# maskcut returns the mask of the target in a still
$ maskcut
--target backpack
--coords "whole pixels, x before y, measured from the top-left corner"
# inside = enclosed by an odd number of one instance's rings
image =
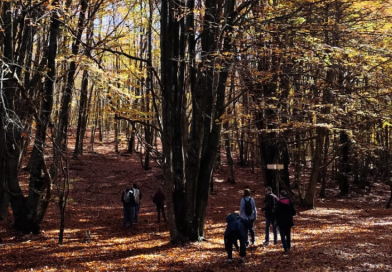
[[[129,190],[127,193],[125,190],[124,195],[124,199],[123,197],[124,203],[125,203],[133,205],[135,204],[135,198],[134,194],[132,190]]]
[[[244,211],[245,211],[245,215],[249,217],[250,216],[251,216],[253,211],[251,201],[252,198],[249,198],[248,202],[244,197],[245,204]]]

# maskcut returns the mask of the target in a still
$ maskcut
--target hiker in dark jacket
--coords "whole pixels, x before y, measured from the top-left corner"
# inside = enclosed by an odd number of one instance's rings
[[[289,253],[291,246],[291,229],[294,224],[292,217],[296,215],[296,211],[291,201],[287,196],[287,192],[283,190],[280,193],[280,198],[276,205],[276,213],[277,225],[279,228],[282,244],[284,249],[284,253]]]
[[[122,192],[121,201],[123,204],[123,226],[125,229],[128,222],[130,223],[130,227],[132,230],[132,225],[134,221],[134,213],[135,205],[134,201],[129,200],[128,202],[125,195],[129,193],[130,192],[133,196],[133,189],[132,185],[126,189]]]
[[[248,233],[246,228],[241,222],[239,215],[237,213],[233,213],[226,216],[227,225],[224,236],[225,249],[226,249],[228,255],[228,259],[231,260],[232,258],[232,250],[233,244],[238,251],[238,247],[237,240],[241,241],[240,242],[240,248],[239,246],[240,251],[239,253],[242,261],[245,261],[246,253],[246,245],[245,245],[247,238]]]
[[[162,212],[163,217],[165,222],[166,222],[166,218],[164,208],[164,203],[166,199],[164,193],[163,193],[161,188],[158,188],[158,190],[155,194],[153,200],[153,202],[156,206],[158,214],[158,219],[157,221],[159,224],[160,220],[160,213]]]
[[[265,222],[265,239],[263,244],[265,245],[269,245],[269,241],[270,227],[272,225],[274,240],[274,245],[278,244],[277,243],[277,227],[275,217],[275,207],[276,203],[279,199],[272,193],[272,188],[267,186],[266,191],[266,195],[264,201],[264,206],[262,210],[265,214],[266,221]]]

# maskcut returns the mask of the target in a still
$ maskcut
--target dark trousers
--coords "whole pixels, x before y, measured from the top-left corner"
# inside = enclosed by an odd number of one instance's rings
[[[134,222],[134,215],[135,207],[123,207],[123,227],[125,228],[127,223],[129,222],[130,224],[131,229]]]
[[[165,222],[166,222],[166,218],[164,209],[164,205],[158,205],[157,203],[156,207],[157,207],[158,218],[158,222],[160,222],[160,215],[162,211],[162,215],[163,217]]]
[[[287,227],[283,226],[284,227],[279,227],[280,234],[283,247],[285,251],[290,250],[291,246],[291,227]]]
[[[255,219],[241,219],[241,221],[247,230],[246,245],[249,245],[249,233],[251,237],[251,241],[253,245],[255,242],[255,236],[254,223]]]
[[[227,252],[228,256],[228,259],[232,259],[232,252],[233,246],[234,244],[237,250],[238,245],[237,244],[237,240],[240,240],[240,253],[239,251],[240,257],[245,257],[246,255],[246,249],[245,240],[243,239],[241,240],[238,232],[235,232],[233,233],[224,237],[225,248]]]
[[[265,231],[265,241],[269,242],[270,227],[272,223],[273,232],[274,242],[275,245],[277,242],[277,228],[274,218],[268,218],[267,216],[266,220]]]

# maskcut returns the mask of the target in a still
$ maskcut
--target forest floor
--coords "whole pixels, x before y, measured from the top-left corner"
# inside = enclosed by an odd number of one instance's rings
[[[292,249],[289,255],[283,255],[279,237],[278,245],[263,246],[264,234],[264,218],[260,211],[264,195],[264,187],[260,180],[260,169],[256,168],[254,173],[248,168],[236,167],[236,185],[226,183],[227,175],[224,167],[214,175],[214,190],[209,201],[205,235],[207,241],[174,245],[169,244],[169,235],[166,222],[157,223],[157,214],[151,199],[156,189],[164,184],[159,168],[153,161],[151,170],[146,171],[141,168],[139,153],[126,154],[124,145],[120,154],[114,153],[114,143],[108,140],[100,145],[96,144],[95,153],[86,153],[78,159],[70,159],[71,194],[67,210],[63,245],[58,244],[60,219],[58,206],[56,202],[51,203],[42,225],[42,233],[38,235],[23,235],[12,230],[12,216],[0,223],[0,271],[209,271],[388,271],[392,271],[392,211],[384,208],[389,195],[388,187],[382,184],[374,184],[371,191],[363,194],[353,193],[347,197],[339,197],[335,184],[330,184],[325,199],[316,198],[315,209],[309,210],[298,209],[292,236]],[[233,252],[234,262],[228,262],[223,242],[226,215],[238,209],[243,190],[246,186],[250,188],[258,209],[259,215],[255,224],[257,241],[255,246],[247,248],[247,262],[241,263],[237,252]],[[122,205],[120,201],[122,191],[131,182],[137,182],[143,195],[140,212],[139,223],[135,225],[133,233],[122,228]],[[22,174],[21,180],[26,179],[28,173]]]

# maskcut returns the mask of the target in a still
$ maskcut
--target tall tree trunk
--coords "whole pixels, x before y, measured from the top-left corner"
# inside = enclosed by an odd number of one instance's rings
[[[49,44],[46,52],[47,64],[47,76],[45,82],[45,92],[43,96],[41,113],[39,118],[36,122],[36,137],[32,154],[30,160],[31,164],[30,169],[30,178],[29,195],[27,201],[27,205],[30,209],[28,216],[30,223],[31,221],[33,231],[39,231],[41,222],[48,206],[50,200],[51,190],[51,180],[48,174],[44,157],[44,149],[48,125],[51,121],[51,117],[53,106],[53,101],[54,85],[56,81],[56,65],[55,61],[57,56],[57,43],[59,28],[59,21],[57,12],[52,12],[49,39]],[[51,4],[55,7],[59,2],[55,1]],[[21,222],[21,224],[25,224],[25,222]]]
[[[174,98],[173,96],[176,90],[176,87],[173,81],[173,56],[171,44],[177,42],[173,40],[173,31],[176,31],[173,26],[173,16],[174,8],[173,1],[169,0],[161,0],[161,60],[162,82],[162,124],[163,128],[162,135],[162,147],[164,159],[162,166],[163,174],[164,174],[168,214],[168,223],[171,241],[175,242],[180,238],[178,229],[176,223],[177,218],[176,217],[174,201],[179,201],[174,199],[174,188],[176,184],[176,179],[179,179],[174,172],[175,155],[174,154],[174,137],[173,133],[174,125],[172,117],[174,104]]]
[[[325,192],[326,188],[327,172],[328,167],[327,166],[328,157],[329,139],[329,133],[327,130],[326,135],[324,147],[324,155],[323,162],[324,168],[322,168],[322,176],[321,178],[322,182],[319,194],[319,197],[323,198],[326,196]]]
[[[149,2],[149,17],[147,35],[148,35],[147,40],[147,47],[148,61],[149,65],[147,69],[146,92],[146,98],[144,101],[146,113],[151,111],[151,103],[149,99],[151,93],[153,89],[153,78],[152,67],[150,67],[152,63],[152,21],[153,5],[151,0]],[[146,170],[150,169],[150,154],[152,149],[153,141],[153,132],[152,128],[148,125],[150,124],[150,120],[146,120],[147,126],[146,124],[145,128],[146,150],[144,168]]]
[[[82,80],[81,93],[79,105],[78,123],[77,128],[76,136],[76,140],[74,152],[74,157],[76,157],[83,154],[83,141],[86,130],[88,117],[88,72],[86,69],[83,73]]]
[[[44,98],[49,101],[44,101],[40,115],[30,99],[27,91],[14,76],[18,78],[21,74],[20,67],[24,65],[26,58],[29,59],[32,54],[31,37],[32,33],[23,22],[18,25],[26,30],[20,32],[15,43],[15,36],[17,23],[13,21],[19,14],[15,12],[9,12],[15,7],[13,2],[3,2],[2,7],[2,21],[4,28],[3,60],[1,69],[0,124],[0,185],[0,220],[5,218],[10,203],[13,212],[14,222],[14,228],[26,232],[38,232],[40,223],[46,210],[47,203],[45,197],[50,194],[50,190],[46,190],[49,177],[40,172],[40,181],[31,176],[29,187],[29,196],[25,198],[19,185],[18,177],[24,146],[29,141],[26,141],[26,132],[32,120],[27,113],[33,114],[36,120],[37,128],[37,136],[41,140],[36,148],[41,148],[42,152],[34,152],[42,158],[43,146],[45,139],[46,128],[50,118],[51,106],[50,85],[45,91]],[[48,60],[48,76],[51,77],[50,68],[54,67],[54,57],[48,51],[39,65],[44,65]],[[55,14],[52,12],[50,33],[51,37],[57,37]],[[38,158],[32,168],[33,172],[38,168],[42,169],[44,161]],[[18,49],[19,57],[17,61],[19,66],[15,65],[16,61],[14,57],[14,46]],[[19,20],[24,20],[27,13],[22,12]],[[49,45],[57,46],[56,41],[54,45],[52,38]]]
[[[309,179],[309,183],[306,192],[302,205],[308,208],[313,208],[314,206],[314,199],[316,190],[316,186],[318,181],[320,172],[320,168],[323,156],[322,155],[323,146],[326,132],[326,128],[317,128],[316,131],[317,134],[315,142],[315,150],[314,155],[312,161],[312,168],[311,175]]]
[[[319,180],[320,174],[320,169],[323,159],[323,152],[327,152],[327,150],[323,150],[324,141],[327,134],[327,128],[321,127],[317,127],[316,130],[315,149],[313,153],[311,174],[305,196],[301,204],[305,207],[310,208],[314,208],[314,199],[316,191],[316,186]],[[331,89],[328,88],[324,90],[322,99],[322,103],[324,106],[322,112],[323,115],[327,117],[330,112],[330,109],[334,99],[333,93]],[[327,70],[326,79],[327,82],[332,85],[334,81],[335,76],[335,72],[333,69]],[[317,122],[324,122],[322,119]]]
[[[68,71],[67,80],[64,93],[62,99],[61,107],[59,117],[58,130],[57,130],[55,151],[54,158],[54,167],[58,167],[57,163],[60,158],[59,153],[66,149],[67,139],[67,133],[68,127],[71,108],[71,104],[74,85],[77,64],[76,60],[72,60],[69,67]],[[81,41],[82,34],[85,26],[84,24],[86,11],[87,9],[89,0],[80,0],[80,10],[77,28],[77,33],[74,40],[72,45],[71,52],[74,57],[79,53],[79,48]],[[52,168],[52,172],[57,169]]]
[[[235,180],[234,169],[233,159],[231,153],[231,149],[230,138],[229,127],[232,111],[229,106],[227,110],[227,115],[228,117],[224,122],[223,126],[225,130],[224,138],[226,155],[228,170],[229,168],[229,172],[227,180],[230,183],[235,184]],[[234,94],[234,74],[231,78],[231,85],[229,97],[230,101]]]
[[[198,232],[192,232],[191,239],[195,238],[200,239],[204,237],[204,231],[206,212],[210,190],[209,187],[213,172],[214,164],[217,153],[221,132],[221,117],[224,112],[226,85],[229,73],[229,64],[225,63],[221,63],[222,68],[220,72],[215,74],[217,81],[217,89],[215,95],[215,110],[211,117],[210,121],[217,120],[211,124],[205,122],[203,143],[201,153],[200,167],[197,182],[196,208],[193,223],[193,230]],[[223,16],[227,24],[223,30],[226,34],[232,32],[232,23],[234,19],[234,14],[235,0],[228,0],[225,3]],[[219,20],[220,13],[219,6],[217,11],[214,1],[208,1],[208,6],[206,2],[206,11],[212,18],[205,18],[209,24],[213,25],[214,20]],[[223,54],[230,51],[232,45],[230,35],[225,35],[223,42],[223,46],[222,50]],[[214,40],[214,36],[210,36],[202,51],[208,52],[208,49],[213,48],[217,45]],[[210,28],[214,29],[212,25],[204,29],[209,32],[209,36],[215,33]],[[202,45],[203,48],[203,40]]]
[[[340,194],[343,195],[348,195],[349,193],[349,181],[348,174],[350,171],[350,167],[348,163],[349,157],[349,141],[348,136],[345,132],[341,132],[340,137],[340,145],[343,145],[342,151],[342,156],[340,160],[339,178],[340,184]],[[367,166],[365,169],[367,169],[364,171],[368,171],[368,170]]]
[[[221,64],[224,68],[218,73],[212,64],[216,58],[215,53],[219,45],[218,38],[220,33],[218,28],[222,9],[222,2],[212,1],[205,1],[206,9],[201,36],[202,61],[196,69],[195,62],[195,41],[192,11],[187,14],[187,25],[184,30],[188,31],[188,49],[189,65],[190,89],[192,100],[192,111],[190,135],[190,142],[186,145],[184,141],[184,117],[185,112],[182,104],[184,100],[184,90],[178,86],[184,86],[183,78],[184,68],[176,62],[182,55],[185,47],[184,36],[177,34],[183,32],[184,22],[174,22],[174,13],[182,3],[173,1],[163,0],[161,14],[161,48],[162,94],[163,98],[162,113],[162,140],[164,159],[163,170],[166,184],[166,192],[168,197],[169,225],[171,240],[175,241],[182,237],[192,240],[201,239],[204,235],[205,217],[211,179],[219,142],[221,129],[221,117],[224,111],[225,91],[228,74],[228,64],[223,62]],[[225,13],[226,24],[221,33],[229,33],[232,29],[234,1],[230,0],[225,2]],[[228,52],[232,46],[230,35],[222,35],[224,38],[222,52]],[[188,10],[193,11],[194,0],[188,0],[187,5]],[[215,81],[216,91],[213,87]]]
[[[10,202],[14,214],[14,218],[18,219],[24,216],[26,212],[24,205],[25,200],[20,188],[18,181],[19,162],[22,151],[21,147],[22,141],[22,134],[21,125],[14,115],[18,106],[15,100],[18,92],[17,88],[17,84],[13,76],[15,70],[14,47],[14,35],[13,31],[14,19],[11,9],[13,4],[12,2],[3,2],[2,7],[1,16],[4,36],[1,68],[0,71],[0,100],[0,178],[0,220],[6,218]]]

